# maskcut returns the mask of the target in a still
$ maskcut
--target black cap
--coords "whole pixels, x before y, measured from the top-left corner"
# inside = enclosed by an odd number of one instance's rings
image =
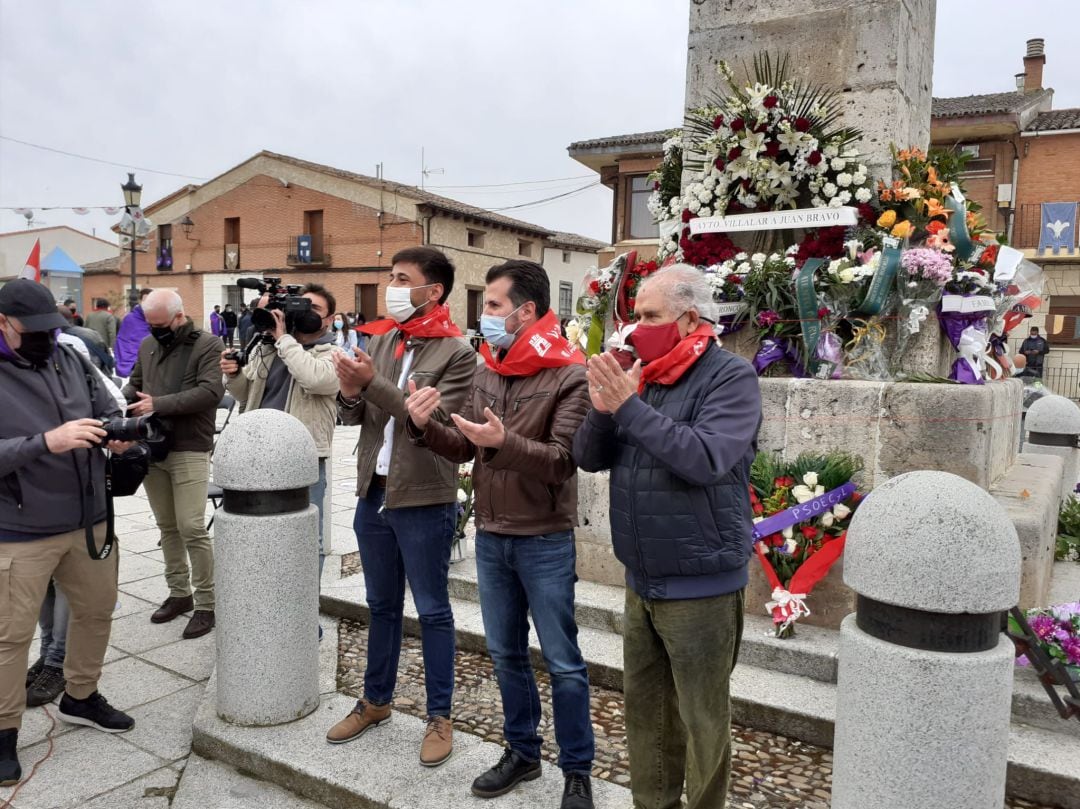
[[[40,283],[27,279],[16,279],[5,284],[0,290],[0,314],[16,318],[25,331],[37,332],[66,327],[68,325],[63,316],[58,313],[56,301],[49,289]]]

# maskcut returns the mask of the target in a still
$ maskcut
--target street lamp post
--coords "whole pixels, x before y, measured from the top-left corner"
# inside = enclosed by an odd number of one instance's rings
[[[136,273],[136,224],[135,213],[140,207],[142,186],[136,183],[133,173],[129,173],[127,182],[121,186],[124,196],[126,209],[131,219],[130,265],[130,283],[128,312],[132,311],[139,302],[139,296]]]

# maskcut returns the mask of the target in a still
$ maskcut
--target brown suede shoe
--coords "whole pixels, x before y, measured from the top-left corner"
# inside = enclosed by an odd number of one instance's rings
[[[428,719],[427,729],[420,749],[420,761],[423,766],[434,767],[441,765],[452,755],[452,737],[453,729],[451,721],[446,717],[435,716]]]
[[[181,597],[175,597],[169,596],[162,604],[152,615],[150,619],[152,623],[165,623],[173,620],[186,612],[192,611],[194,607],[193,596]]]
[[[389,704],[381,706],[375,706],[365,700],[359,700],[355,708],[345,718],[334,725],[327,733],[326,740],[332,744],[342,744],[353,740],[357,738],[370,728],[382,725],[390,721],[391,715],[391,708]]]
[[[194,639],[205,635],[211,631],[215,625],[215,612],[206,610],[195,610],[185,629],[182,634],[183,639]]]

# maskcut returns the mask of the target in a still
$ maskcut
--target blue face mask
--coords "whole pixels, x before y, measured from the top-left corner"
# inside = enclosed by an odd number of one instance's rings
[[[506,330],[506,322],[509,316],[521,309],[520,305],[507,316],[483,315],[480,320],[480,330],[486,341],[494,348],[507,349],[511,347],[516,338],[516,332],[510,334]]]

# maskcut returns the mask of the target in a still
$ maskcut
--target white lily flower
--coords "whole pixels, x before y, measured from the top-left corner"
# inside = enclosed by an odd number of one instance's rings
[[[816,472],[811,471],[804,474],[803,477],[803,482],[809,487],[815,487],[818,483],[818,476]]]

